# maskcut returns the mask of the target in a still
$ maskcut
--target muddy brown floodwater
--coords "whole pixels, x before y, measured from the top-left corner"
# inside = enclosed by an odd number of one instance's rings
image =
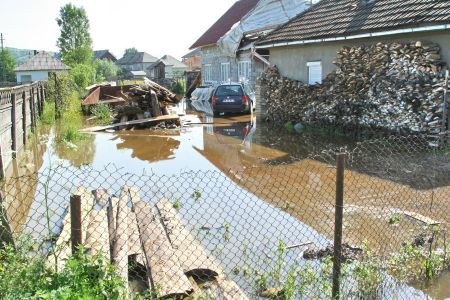
[[[335,137],[321,133],[272,127],[243,115],[212,118],[200,115],[196,123],[204,123],[173,130],[156,130],[150,129],[88,135],[75,149],[54,145],[52,131],[43,128],[32,145],[23,152],[7,172],[8,177],[29,176],[60,163],[77,168],[86,165],[99,170],[112,163],[118,169],[134,174],[140,174],[144,171],[151,173],[174,175],[187,171],[216,172],[228,178],[237,188],[254,195],[253,201],[263,201],[270,206],[264,206],[264,213],[285,218],[289,216],[296,220],[298,228],[308,227],[314,239],[322,243],[326,240],[332,240],[334,224],[335,175],[333,149],[357,147],[359,141],[346,137]],[[345,173],[345,185],[344,232],[345,242],[359,246],[365,241],[381,255],[399,249],[402,242],[411,240],[424,224],[421,220],[430,220],[441,223],[443,227],[449,226],[450,218],[448,211],[450,198],[450,159],[448,154],[435,157],[425,166],[417,166],[417,160],[422,158],[417,153],[410,161],[404,156],[400,167],[385,172],[393,162],[383,153],[379,158],[356,156]],[[12,229],[17,233],[21,232],[29,216],[38,187],[26,180],[10,182],[5,184],[6,204]],[[426,292],[437,299],[450,296],[448,272]],[[404,215],[398,226],[389,225],[389,220],[394,215]],[[425,187],[417,183],[424,175],[430,175]],[[199,218],[186,212],[189,217],[188,223]],[[378,162],[374,167],[369,168],[374,159]],[[197,228],[204,224],[190,224]],[[234,195],[225,193],[221,197]],[[212,252],[216,249],[207,246]],[[241,226],[238,220],[235,226]],[[225,260],[223,264],[231,264]]]

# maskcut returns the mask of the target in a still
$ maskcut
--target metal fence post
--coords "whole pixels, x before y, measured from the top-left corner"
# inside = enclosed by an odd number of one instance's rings
[[[77,195],[72,195],[70,198],[70,205],[71,227],[71,237],[72,255],[76,252],[78,247],[82,244],[82,238],[81,215],[81,196]]]
[[[343,211],[344,185],[344,175],[346,154],[345,152],[341,152],[337,154],[336,161],[337,172],[336,173],[336,191],[335,218],[334,246],[333,265],[333,276],[332,299],[339,299],[340,295],[341,262],[342,242]]]

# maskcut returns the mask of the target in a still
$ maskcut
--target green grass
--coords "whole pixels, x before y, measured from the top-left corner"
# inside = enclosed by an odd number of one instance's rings
[[[55,109],[54,102],[47,101],[44,106],[43,112],[41,116],[39,117],[38,122],[39,125],[53,125],[55,122]]]
[[[109,123],[112,119],[111,109],[110,108],[107,104],[102,103],[94,106],[91,110],[92,114],[96,116],[97,118],[97,123],[100,124],[105,124]]]
[[[0,299],[125,299],[126,291],[124,284],[119,276],[116,272],[115,267],[109,263],[107,259],[101,256],[91,257],[80,251],[66,262],[64,269],[60,272],[56,272],[47,266],[43,257],[39,256],[30,255],[27,246],[22,245],[15,249],[9,246],[0,251]]]
[[[75,143],[83,139],[84,135],[78,131],[83,127],[83,116],[81,108],[81,102],[76,93],[73,93],[67,103],[67,108],[63,111],[61,119],[57,123],[57,142]]]

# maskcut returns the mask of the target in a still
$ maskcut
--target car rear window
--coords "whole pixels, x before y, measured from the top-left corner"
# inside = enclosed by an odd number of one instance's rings
[[[243,94],[241,86],[237,85],[228,85],[226,86],[220,86],[218,87],[216,92],[216,96],[242,96]]]

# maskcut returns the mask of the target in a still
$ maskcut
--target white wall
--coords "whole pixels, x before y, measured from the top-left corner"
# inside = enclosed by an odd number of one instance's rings
[[[20,83],[21,81],[21,76],[24,75],[31,75],[31,81],[35,81],[46,80],[48,79],[48,72],[51,72],[49,71],[19,71],[21,72],[16,72],[16,74],[17,82]]]

